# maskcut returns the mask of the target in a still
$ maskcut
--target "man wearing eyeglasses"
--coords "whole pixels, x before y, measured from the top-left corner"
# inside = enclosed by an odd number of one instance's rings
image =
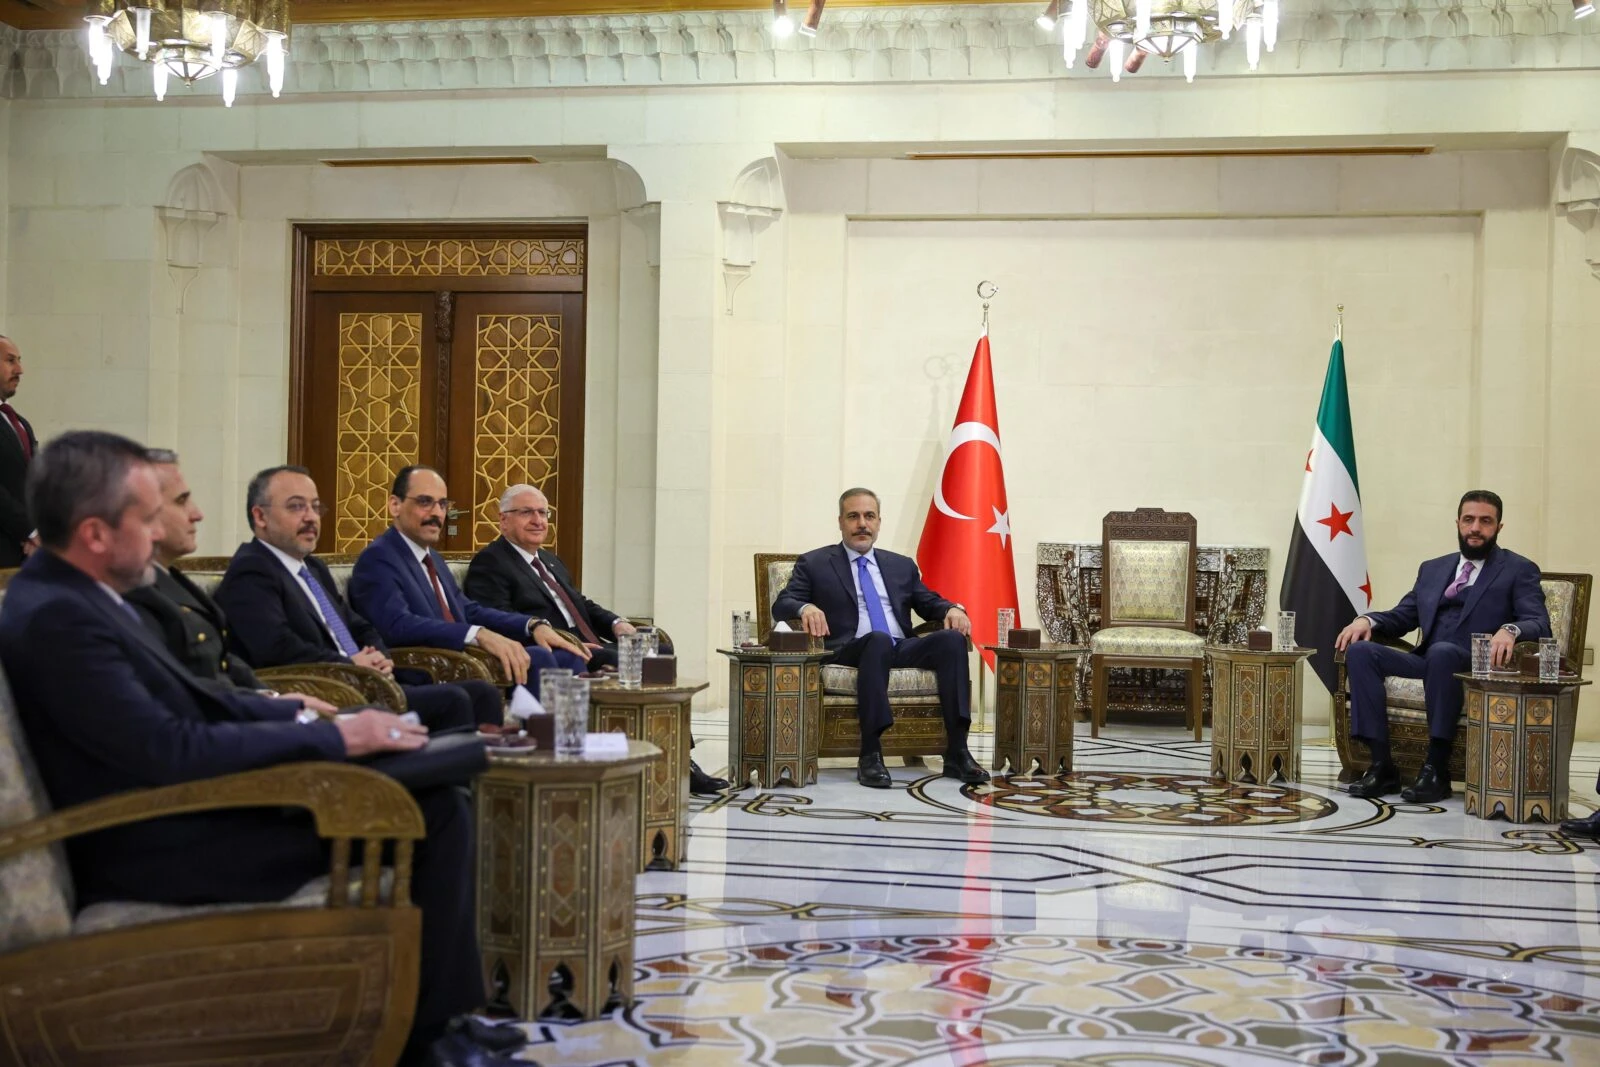
[[[504,719],[501,692],[485,681],[432,684],[422,671],[396,670],[384,642],[370,622],[350,609],[326,564],[313,554],[320,536],[323,508],[311,473],[304,467],[280,466],[261,471],[249,482],[246,513],[256,538],[240,545],[213,597],[234,622],[229,641],[239,656],[259,667],[346,661],[379,671],[401,684],[408,706],[433,731],[477,724],[498,724]]]
[[[463,596],[442,556],[435,550],[452,503],[443,477],[427,466],[407,466],[398,473],[388,502],[393,525],[358,556],[347,591],[353,609],[369,619],[390,646],[427,646],[457,650],[474,643],[500,661],[506,675],[519,685],[536,681],[540,669],[558,666],[580,672],[586,670],[587,652],[561,636],[546,618],[496,610]]]

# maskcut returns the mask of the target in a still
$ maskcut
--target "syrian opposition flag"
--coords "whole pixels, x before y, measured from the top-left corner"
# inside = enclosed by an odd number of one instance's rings
[[[961,401],[948,442],[917,552],[917,561],[926,584],[945,598],[963,604],[972,621],[972,639],[977,646],[996,643],[998,608],[1018,609],[1009,513],[1005,487],[988,335],[986,331],[978,342]],[[986,652],[983,657],[993,668],[993,655]]]
[[[1309,662],[1331,694],[1337,683],[1334,655],[1334,638],[1358,615],[1371,610],[1372,590],[1368,570],[1342,341],[1335,339],[1322,393],[1311,448],[1307,454],[1297,520],[1293,528],[1280,595],[1280,609],[1296,613],[1296,643],[1319,650]]]

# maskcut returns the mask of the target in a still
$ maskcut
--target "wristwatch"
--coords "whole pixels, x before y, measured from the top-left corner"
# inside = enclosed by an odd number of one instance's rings
[[[314,723],[320,720],[321,717],[318,712],[309,708],[302,707],[297,713],[295,717],[296,723],[303,725]]]
[[[1509,631],[1512,635],[1514,640],[1520,637],[1521,632],[1520,627],[1513,623],[1507,623],[1502,625],[1501,629]]]
[[[542,618],[530,617],[526,630],[527,636],[532,637],[535,631],[541,626],[549,625],[548,621]]]

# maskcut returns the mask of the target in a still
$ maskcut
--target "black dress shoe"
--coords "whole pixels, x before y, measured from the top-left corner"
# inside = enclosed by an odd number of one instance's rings
[[[885,766],[881,752],[859,756],[858,763],[857,777],[860,784],[869,788],[884,789],[892,788],[892,780]]]
[[[974,759],[967,749],[963,748],[958,751],[945,754],[942,775],[946,777],[956,778],[968,784],[981,784],[990,781],[990,776]]]
[[[487,1049],[475,1043],[462,1032],[447,1033],[429,1048],[427,1062],[430,1067],[490,1067],[494,1065],[527,1062],[514,1059],[510,1054]]]
[[[705,773],[694,760],[690,761],[690,792],[694,795],[710,795],[726,791],[731,787],[728,780],[711,776]]]
[[[1447,773],[1442,775],[1432,764],[1424,764],[1415,782],[1401,791],[1402,800],[1408,803],[1432,803],[1449,798],[1452,794],[1451,783]]]
[[[1559,825],[1559,831],[1564,835],[1571,837],[1584,837],[1596,839],[1600,839],[1600,811],[1597,811],[1586,818],[1562,821]]]
[[[485,1049],[498,1052],[512,1051],[523,1047],[527,1042],[527,1035],[516,1024],[487,1022],[470,1015],[461,1015],[450,1021],[447,1033],[462,1034],[475,1044]]]
[[[1363,776],[1348,785],[1347,791],[1350,796],[1360,798],[1379,798],[1400,789],[1400,780],[1397,768],[1390,762],[1372,764]]]

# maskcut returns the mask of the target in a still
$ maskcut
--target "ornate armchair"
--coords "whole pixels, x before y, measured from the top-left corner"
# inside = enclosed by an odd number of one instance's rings
[[[117,795],[53,813],[37,775],[4,682],[0,682],[0,1064],[230,1064],[265,1062],[394,1064],[410,1029],[418,981],[420,913],[408,900],[412,843],[425,835],[422,815],[404,787],[380,774],[347,764],[305,763]],[[135,821],[240,806],[308,808],[332,853],[330,872],[278,904],[187,907],[141,903],[99,903],[78,911],[61,841]],[[379,858],[387,843],[394,849],[394,875],[380,871]],[[352,841],[363,842],[364,864],[351,879]]]
[[[1152,667],[1188,671],[1186,713],[1196,741],[1201,738],[1204,685],[1204,639],[1194,632],[1197,546],[1195,517],[1187,513],[1168,513],[1161,509],[1140,508],[1133,512],[1108,512],[1103,521],[1101,628],[1090,637],[1092,681],[1091,733],[1097,737],[1107,706],[1107,673],[1113,667]]]
[[[904,757],[910,762],[922,756],[943,754],[947,746],[938,697],[936,675],[930,671],[902,668],[890,672],[889,697],[896,725],[883,736],[883,755]],[[860,751],[860,732],[856,700],[856,668],[831,665],[822,667],[822,725],[819,755],[823,757],[855,757]],[[754,556],[756,599],[758,604],[757,639],[764,642],[772,628],[771,607],[788,582],[798,555],[783,553],[758,553]],[[916,631],[924,632],[937,624],[925,624]]]
[[[1589,573],[1541,572],[1541,582],[1554,636],[1559,643],[1565,668],[1582,675],[1582,655],[1585,645],[1593,576]],[[1403,778],[1414,778],[1425,759],[1429,740],[1422,681],[1418,679],[1386,679],[1386,707],[1393,758]],[[1349,693],[1343,654],[1336,654],[1337,690],[1334,695],[1334,738],[1341,765],[1340,782],[1351,782],[1366,771],[1370,761],[1364,747],[1354,743],[1350,736]],[[1450,776],[1455,782],[1465,780],[1466,729],[1458,729],[1450,758]],[[1537,653],[1537,645],[1529,641],[1517,645],[1516,654]],[[1408,641],[1387,642],[1409,649]]]

